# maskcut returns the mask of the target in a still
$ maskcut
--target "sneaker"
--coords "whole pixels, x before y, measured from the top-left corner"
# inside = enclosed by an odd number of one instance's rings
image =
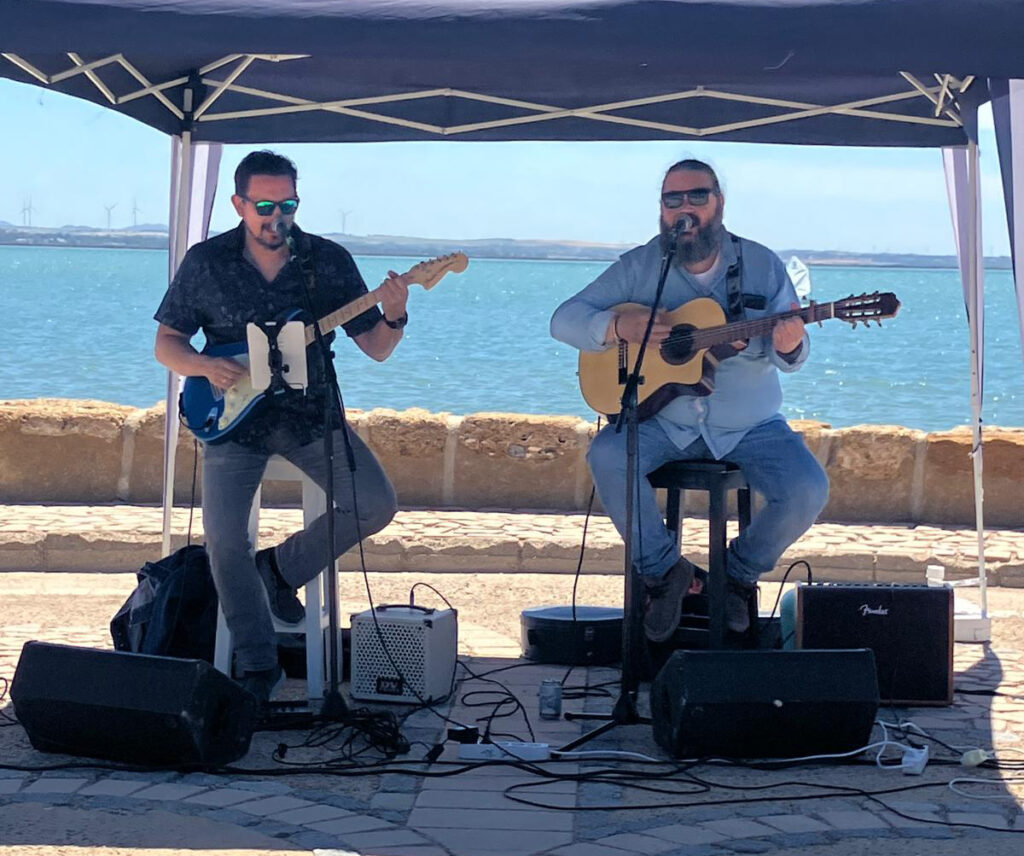
[[[679,625],[682,609],[682,601],[689,591],[695,575],[696,567],[681,556],[664,576],[651,580],[644,578],[648,596],[648,602],[644,620],[644,630],[648,639],[655,642],[663,642],[670,638]]]
[[[286,582],[276,568],[271,548],[256,552],[255,562],[257,570],[266,589],[272,614],[283,623],[293,625],[301,624],[305,618],[305,609],[297,596],[297,591]]]
[[[728,576],[726,586],[725,615],[725,621],[727,629],[738,634],[746,633],[750,626],[750,599],[755,590],[755,585],[741,582]]]
[[[238,681],[239,685],[245,690],[254,696],[261,705],[268,703],[273,695],[284,683],[285,675],[279,664],[271,668],[257,671],[246,671]]]

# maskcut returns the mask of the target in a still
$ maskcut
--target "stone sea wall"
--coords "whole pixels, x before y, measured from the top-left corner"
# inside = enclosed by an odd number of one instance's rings
[[[367,412],[349,411],[350,423],[381,459],[405,507],[585,510],[592,484],[584,458],[594,426],[576,417],[493,413],[459,416],[416,409],[401,412],[377,409]],[[144,410],[92,400],[34,399],[0,402],[0,503],[159,503],[161,499],[164,405]],[[931,433],[894,426],[862,426],[834,429],[823,422],[793,422],[831,477],[831,497],[821,519],[836,522],[896,522],[974,526],[975,520],[971,431],[966,428]],[[1024,528],[1024,429],[986,428],[984,448],[985,525],[989,527]],[[175,485],[176,504],[188,504],[196,465],[197,502],[201,494],[201,456],[197,462],[191,435],[182,428],[178,446]],[[265,488],[265,504],[298,504],[299,488],[296,483],[270,482]],[[703,495],[688,495],[687,507],[694,512],[704,511]]]

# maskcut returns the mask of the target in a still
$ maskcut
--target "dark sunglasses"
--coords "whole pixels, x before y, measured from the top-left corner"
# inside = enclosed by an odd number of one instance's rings
[[[259,201],[253,200],[248,197],[242,198],[250,202],[259,216],[272,216],[276,208],[280,208],[281,213],[286,216],[294,213],[299,205],[299,198],[294,198],[277,201],[261,200]]]
[[[715,192],[713,188],[704,187],[681,191],[671,191],[662,193],[661,197],[661,201],[664,206],[669,209],[675,209],[680,207],[688,200],[691,205],[701,207],[707,204],[711,195]]]

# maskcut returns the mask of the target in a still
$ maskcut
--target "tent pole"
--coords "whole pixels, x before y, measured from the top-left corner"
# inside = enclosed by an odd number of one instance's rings
[[[967,145],[968,208],[967,263],[969,291],[972,297],[969,313],[973,444],[972,449],[978,559],[978,576],[982,618],[987,618],[987,587],[985,557],[982,417],[981,382],[981,361],[983,357],[979,345],[980,314],[983,310],[984,303],[979,294],[979,244],[981,224],[978,206],[980,178],[979,152],[977,142],[972,139]]]
[[[172,176],[176,171],[176,186],[172,185],[171,221],[173,230],[169,249],[170,276],[175,273],[183,258],[188,245],[188,233],[191,204],[192,150],[191,131],[182,132],[176,147],[172,141]],[[162,539],[162,555],[169,555],[171,548],[171,527],[174,498],[174,475],[179,428],[178,411],[178,401],[179,375],[169,370],[167,377],[166,417],[165,422],[164,445]]]

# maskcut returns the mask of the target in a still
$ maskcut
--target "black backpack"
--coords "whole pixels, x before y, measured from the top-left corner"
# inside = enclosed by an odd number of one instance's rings
[[[137,573],[138,585],[111,621],[110,627],[115,649],[130,652],[213,661],[215,644],[218,600],[210,572],[209,561],[205,548],[200,545],[188,545],[155,563],[148,563]]]

